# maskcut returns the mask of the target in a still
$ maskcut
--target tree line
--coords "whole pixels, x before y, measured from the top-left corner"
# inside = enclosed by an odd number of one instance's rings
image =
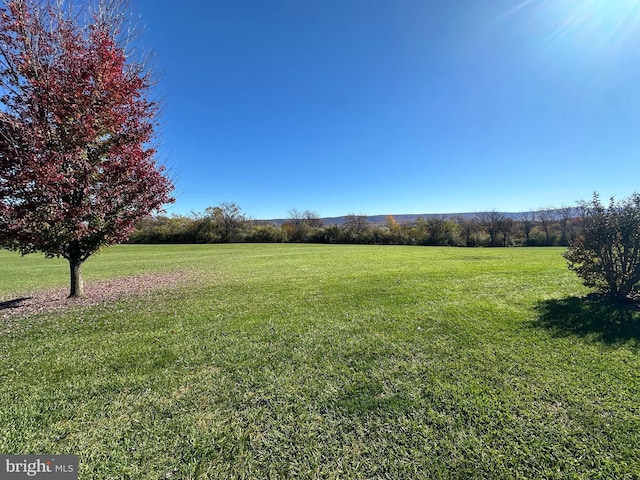
[[[129,238],[128,243],[230,243],[235,242],[272,243],[290,242],[300,243],[372,244],[488,247],[535,246],[567,246],[578,236],[583,220],[574,207],[547,208],[514,216],[495,211],[483,212],[470,216],[429,216],[410,222],[399,222],[391,215],[387,216],[383,223],[371,223],[365,215],[350,213],[344,217],[344,222],[340,224],[324,224],[318,214],[312,211],[293,209],[289,211],[287,220],[280,223],[250,219],[236,203],[227,202],[190,215],[157,216],[140,220],[136,229]]]

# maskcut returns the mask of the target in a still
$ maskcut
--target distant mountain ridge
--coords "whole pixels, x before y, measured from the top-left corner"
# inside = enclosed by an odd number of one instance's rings
[[[392,216],[398,223],[415,223],[419,218],[426,219],[432,218],[453,219],[457,218],[468,219],[477,219],[479,215],[485,214],[490,212],[472,212],[458,213],[436,214],[432,213],[428,214],[387,214],[366,216],[367,221],[371,224],[384,224],[388,216]],[[332,225],[343,225],[347,220],[347,215],[336,217],[324,217],[318,218],[325,226]],[[517,220],[536,213],[536,211],[528,211],[524,212],[496,212],[507,218]],[[279,226],[292,220],[289,218],[283,219],[259,220],[266,224],[274,224]]]

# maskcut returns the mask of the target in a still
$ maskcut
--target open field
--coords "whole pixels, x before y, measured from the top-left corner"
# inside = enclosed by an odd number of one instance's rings
[[[190,282],[135,298],[5,321],[0,330],[0,452],[11,454],[79,454],[81,479],[385,478],[640,478],[640,322],[640,311],[634,308],[618,309],[582,297],[587,293],[561,256],[562,249],[479,249],[314,245],[117,246],[85,263],[85,280],[90,291],[92,282],[144,273],[190,271]],[[36,290],[67,285],[67,265],[61,261],[0,251],[0,303],[20,298]]]

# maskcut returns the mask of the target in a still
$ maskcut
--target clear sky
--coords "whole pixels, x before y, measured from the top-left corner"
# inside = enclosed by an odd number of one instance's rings
[[[286,218],[288,209],[311,210],[321,215],[479,212],[485,210],[516,211],[574,204],[598,191],[603,198],[627,196],[640,188],[640,0],[135,0],[133,5],[146,27],[140,44],[156,53],[156,69],[163,75],[156,91],[165,98],[159,156],[172,168],[178,200],[167,212],[187,215],[224,202],[235,202],[254,219]]]

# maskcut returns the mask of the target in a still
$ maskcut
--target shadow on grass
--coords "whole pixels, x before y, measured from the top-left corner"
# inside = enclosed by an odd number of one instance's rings
[[[625,343],[632,340],[640,343],[640,303],[636,301],[617,303],[598,295],[589,295],[585,297],[572,297],[561,299],[552,299],[541,302],[537,307],[538,317],[533,322],[535,326],[548,329],[558,336],[568,336],[573,335],[593,337],[607,344],[614,344]]]
[[[0,310],[5,310],[19,308],[23,302],[31,299],[33,297],[21,297],[23,298],[18,298],[2,302],[0,302]]]

